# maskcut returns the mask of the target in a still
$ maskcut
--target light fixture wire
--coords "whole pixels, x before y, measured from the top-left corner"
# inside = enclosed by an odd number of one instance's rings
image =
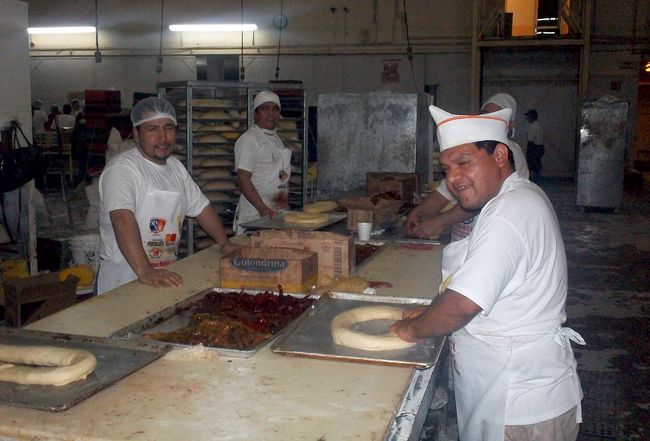
[[[414,56],[413,55],[413,51],[410,39],[408,23],[407,11],[406,0],[403,0],[404,20],[405,29],[406,33],[407,45],[407,57],[409,61],[411,69],[412,76],[414,88],[415,91],[417,91],[417,85],[414,64],[413,60]]]
[[[98,0],[94,0],[95,8],[95,34],[96,46],[95,59],[96,63],[101,63],[102,61],[102,55],[99,49],[98,36],[98,30],[99,32],[98,23]]]
[[[275,80],[277,81],[279,77],[280,67],[279,65],[280,61],[281,39],[282,32],[283,28],[283,26],[279,26],[278,45],[275,73]],[[283,17],[283,0],[281,0],[280,3],[280,17]]]
[[[160,29],[159,50],[158,57],[156,67],[156,72],[161,74],[162,70],[163,60],[162,53],[163,41],[164,23],[164,0],[161,0],[160,17]]]
[[[240,80],[242,83],[245,79],[244,55],[244,31],[243,27],[244,21],[244,0],[240,0],[240,18],[242,27],[241,34],[241,44],[240,67]]]

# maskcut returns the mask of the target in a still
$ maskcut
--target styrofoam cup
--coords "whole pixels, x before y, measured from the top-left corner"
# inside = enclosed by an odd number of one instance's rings
[[[372,223],[366,222],[361,222],[357,223],[357,229],[358,237],[360,241],[369,241],[370,239],[372,228]]]

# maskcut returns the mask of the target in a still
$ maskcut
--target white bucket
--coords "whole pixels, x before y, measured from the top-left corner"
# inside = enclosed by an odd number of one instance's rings
[[[99,234],[91,234],[87,235],[84,235],[72,237],[68,239],[68,244],[75,264],[80,265],[84,264],[93,266],[97,270],[99,263],[99,252],[100,238]]]

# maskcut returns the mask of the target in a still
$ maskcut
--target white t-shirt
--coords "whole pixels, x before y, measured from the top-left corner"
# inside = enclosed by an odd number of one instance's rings
[[[43,110],[37,109],[33,113],[32,119],[33,133],[36,134],[40,134],[45,132],[45,128],[44,125],[47,121],[47,114]]]
[[[529,179],[529,170],[525,156],[520,146],[513,140],[509,140],[508,145],[513,157],[515,165],[515,170],[517,175],[525,179]],[[456,241],[468,236],[471,232],[475,224],[475,216],[452,226],[452,240]],[[443,180],[435,190],[446,199],[453,203],[457,203],[457,199],[453,196],[447,187],[446,182]]]
[[[180,227],[185,216],[196,217],[209,203],[180,161],[171,155],[165,165],[156,164],[144,158],[136,147],[116,156],[103,171],[99,181],[100,203],[100,232],[101,238],[100,255],[102,262],[100,269],[100,282],[104,282],[105,289],[98,288],[103,292],[137,278],[129,266],[118,247],[110,217],[110,212],[119,209],[128,209],[135,215],[143,237],[143,247],[146,251],[150,244],[156,250],[171,246],[171,252],[175,253],[180,234]],[[175,219],[167,219],[164,215],[157,216],[155,203],[151,208],[151,200],[159,195],[163,196],[162,202],[172,200],[172,211],[179,214]],[[164,266],[175,260],[175,256],[165,257],[165,261],[151,261],[161,258],[161,253],[153,254],[149,252],[149,259],[155,267]],[[160,237],[160,245],[148,243],[142,232],[151,229]],[[105,279],[112,271],[117,276],[110,280]],[[166,206],[164,212],[170,212]],[[154,224],[142,225],[150,222]],[[146,220],[140,220],[144,216]]]
[[[528,130],[527,139],[528,141],[538,145],[544,145],[543,131],[542,127],[538,121],[533,121],[529,126]]]
[[[58,127],[62,129],[67,128],[67,129],[72,128],[75,126],[76,120],[74,116],[70,114],[60,114],[55,116]],[[53,127],[54,128],[57,126]]]
[[[519,178],[513,173],[503,184],[498,195],[483,207],[471,235],[465,239],[467,246],[462,264],[452,275],[448,288],[461,294],[480,306],[483,310],[463,328],[471,334],[500,337],[538,336],[553,333],[566,319],[565,308],[567,289],[567,267],[565,250],[558,222],[552,205],[541,189],[529,181]],[[541,360],[536,360],[535,350],[520,357],[514,352],[507,401],[506,424],[524,424],[542,415],[556,416],[575,406],[575,391],[569,372],[573,360],[558,346],[557,353],[540,355]]]

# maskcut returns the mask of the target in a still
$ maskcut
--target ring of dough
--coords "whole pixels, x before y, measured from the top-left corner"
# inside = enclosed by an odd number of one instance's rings
[[[283,215],[283,219],[286,223],[306,225],[315,225],[325,223],[329,221],[329,215],[324,213],[316,213],[294,212],[289,212]]]
[[[11,382],[21,384],[46,385],[61,386],[86,378],[96,367],[97,361],[94,355],[88,351],[50,346],[25,346],[0,344],[0,381]]]
[[[309,204],[307,204],[303,207],[304,212],[311,213],[324,213],[329,212],[337,208],[338,204],[333,201],[320,201]]]
[[[381,319],[398,320],[402,319],[403,309],[389,306],[366,306],[352,309],[343,312],[337,315],[331,322],[331,334],[335,343],[341,345],[357,349],[372,351],[380,351],[402,349],[415,345],[415,343],[405,341],[400,338],[394,333],[390,331],[384,334],[376,335],[372,335],[351,329],[354,324],[368,321]]]

